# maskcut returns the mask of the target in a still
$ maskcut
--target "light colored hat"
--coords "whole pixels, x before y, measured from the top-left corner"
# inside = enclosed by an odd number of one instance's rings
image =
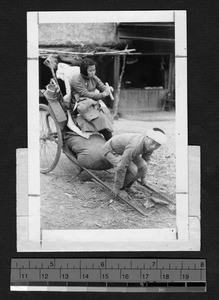
[[[151,138],[153,140],[161,145],[165,144],[167,142],[167,138],[165,134],[158,130],[150,129],[146,132],[147,137]]]

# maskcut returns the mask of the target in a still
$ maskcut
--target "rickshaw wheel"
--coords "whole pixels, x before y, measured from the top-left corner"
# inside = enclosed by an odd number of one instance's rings
[[[40,104],[40,145],[40,172],[45,174],[51,172],[55,168],[58,163],[61,154],[62,140],[62,136],[60,128],[52,112],[48,106],[44,104]]]

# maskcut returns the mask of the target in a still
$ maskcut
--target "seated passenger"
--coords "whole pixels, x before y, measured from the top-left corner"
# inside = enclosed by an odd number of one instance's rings
[[[76,73],[72,78],[70,82],[71,90],[76,100],[76,104],[78,115],[76,118],[76,122],[81,130],[84,132],[98,132],[102,134],[107,141],[112,137],[113,127],[113,117],[107,107],[102,100],[110,94],[109,90],[95,74],[96,72],[96,63],[92,59],[84,58],[80,66],[80,73]],[[111,86],[110,88],[111,92],[113,89]]]

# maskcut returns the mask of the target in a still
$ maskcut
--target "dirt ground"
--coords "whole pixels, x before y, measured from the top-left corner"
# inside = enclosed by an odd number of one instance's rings
[[[125,229],[160,228],[166,228],[175,227],[175,205],[157,204],[150,200],[150,196],[144,187],[137,183],[134,184],[135,193],[129,191],[126,195],[130,200],[134,204],[144,212],[146,216],[143,216],[128,206],[116,200],[112,200],[108,191],[92,180],[91,176],[82,171],[77,177],[77,171],[75,167],[63,153],[56,168],[50,173],[45,175],[41,173],[41,225],[42,229]],[[161,128],[166,132],[168,139],[168,143],[153,153],[148,169],[148,185],[175,202],[175,127],[174,114],[171,112],[161,114],[148,114],[116,119],[114,126],[114,135],[127,132],[143,132],[152,127],[157,127]],[[114,175],[113,170],[107,171],[94,171],[92,172],[108,185],[112,187]]]

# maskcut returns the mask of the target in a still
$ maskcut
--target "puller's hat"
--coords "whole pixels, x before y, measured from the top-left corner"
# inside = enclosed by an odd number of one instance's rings
[[[165,134],[166,133],[164,133],[158,129],[158,130],[153,129],[149,129],[146,133],[147,137],[148,137],[156,142],[161,145],[165,144],[167,142],[167,138]]]

